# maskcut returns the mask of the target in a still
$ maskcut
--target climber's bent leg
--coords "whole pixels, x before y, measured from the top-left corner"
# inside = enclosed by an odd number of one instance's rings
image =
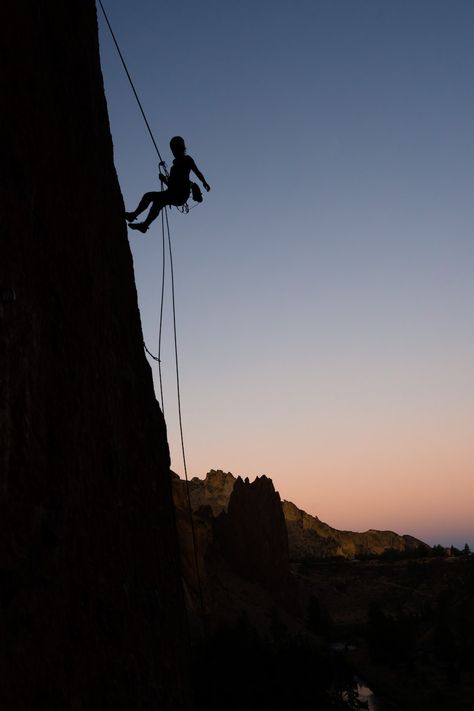
[[[138,215],[142,213],[145,209],[159,197],[163,193],[157,192],[149,192],[144,194],[137,207],[135,211],[131,212],[126,212],[125,215],[127,221],[130,222],[134,221]]]
[[[148,229],[152,221],[156,219],[164,206],[171,204],[169,193],[169,191],[162,191],[164,192],[147,193],[142,199],[137,209],[138,210],[147,197],[152,196],[152,205],[146,218],[142,223],[129,224],[130,228],[145,233]]]
[[[150,210],[146,218],[142,224],[148,228],[151,223],[157,218],[161,210],[165,205],[169,205],[170,203],[167,195],[168,191],[164,191],[159,193],[153,193],[154,197]]]

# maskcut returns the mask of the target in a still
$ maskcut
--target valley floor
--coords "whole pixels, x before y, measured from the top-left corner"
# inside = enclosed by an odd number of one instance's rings
[[[308,607],[313,609],[312,628],[332,639],[347,644],[345,657],[369,684],[402,711],[474,711],[474,561],[473,556],[461,558],[409,560],[393,562],[324,561],[294,565],[293,572],[301,581]]]

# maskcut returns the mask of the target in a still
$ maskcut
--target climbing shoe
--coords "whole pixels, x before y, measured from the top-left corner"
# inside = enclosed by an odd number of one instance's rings
[[[192,182],[191,185],[192,197],[195,202],[201,203],[203,200],[202,193],[199,187],[196,183]]]
[[[136,214],[133,212],[125,212],[125,217],[127,221],[127,222],[131,222],[135,220],[136,218]]]
[[[148,225],[144,223],[138,223],[134,224],[128,224],[131,229],[137,230],[143,233],[146,233],[148,229]]]

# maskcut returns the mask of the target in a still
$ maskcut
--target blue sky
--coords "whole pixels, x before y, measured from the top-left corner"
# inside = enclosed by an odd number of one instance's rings
[[[388,528],[436,542],[473,545],[474,394],[473,279],[474,91],[473,6],[471,2],[344,0],[173,3],[115,0],[105,5],[162,153],[169,160],[168,138],[179,133],[212,187],[203,204],[186,216],[170,213],[174,252],[184,426],[190,475],[203,476],[209,468],[221,468],[240,475],[271,475],[281,495],[331,524],[346,529]],[[118,174],[127,209],[133,209],[144,191],[157,188],[157,158],[103,20],[99,15],[102,64]],[[161,275],[160,221],[145,236],[129,232],[144,332],[149,348],[156,351]],[[182,474],[176,415],[170,306],[168,298],[163,350],[166,416],[174,469]]]

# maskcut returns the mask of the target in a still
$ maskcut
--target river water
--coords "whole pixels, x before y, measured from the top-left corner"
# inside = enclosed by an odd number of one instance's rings
[[[356,686],[356,700],[361,704],[360,708],[370,711],[394,711],[394,706],[384,700],[370,688],[366,682],[358,675],[354,675],[354,682]],[[357,647],[343,642],[335,642],[330,645],[330,649],[337,654],[353,651]],[[346,694],[346,701],[350,700]]]
[[[371,711],[388,711],[387,707],[381,699],[367,686],[365,682],[358,677],[354,677],[357,684],[357,690],[358,700],[363,703],[367,703],[367,708]]]
[[[400,711],[399,707],[391,702],[383,698],[371,689],[363,679],[356,675],[353,678],[357,688],[357,701],[361,703],[360,708],[368,709],[368,711]]]

